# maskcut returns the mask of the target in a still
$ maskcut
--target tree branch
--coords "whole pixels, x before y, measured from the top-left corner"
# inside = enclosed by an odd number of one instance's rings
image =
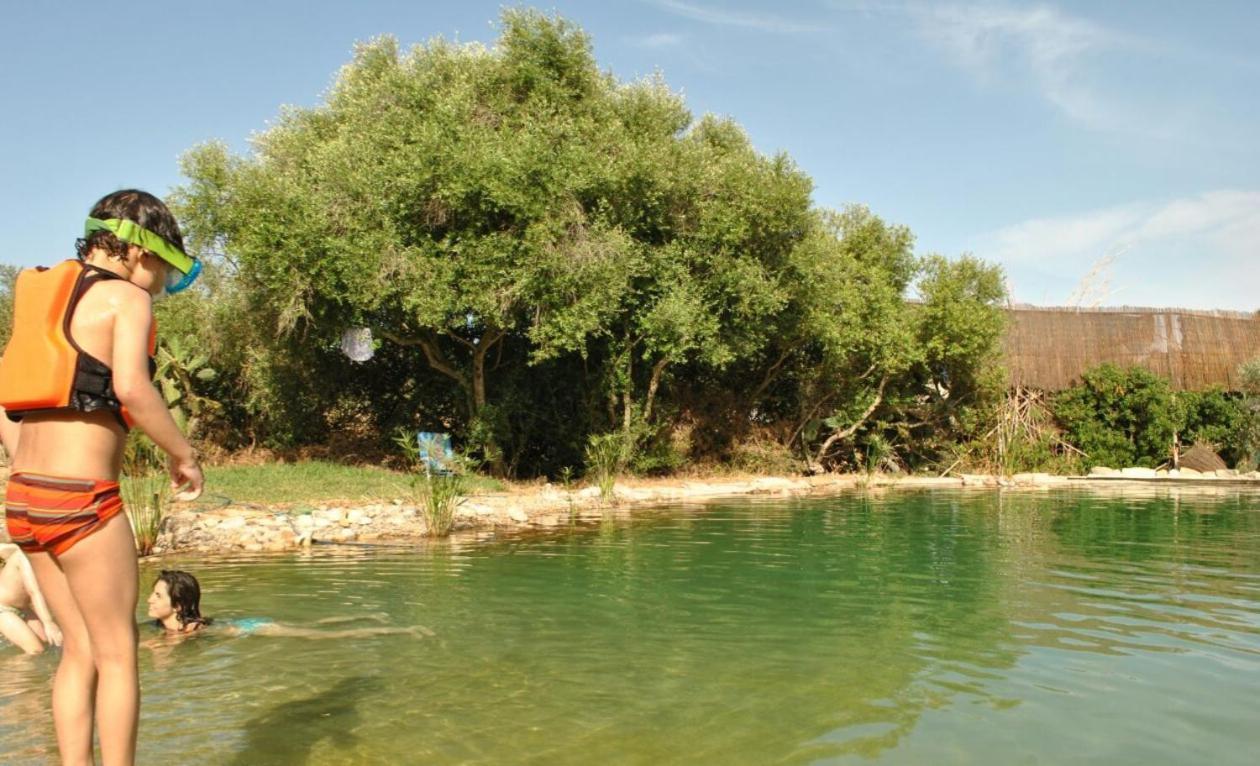
[[[388,330],[379,329],[374,331],[384,338],[401,346],[419,346],[422,350],[430,367],[435,370],[455,380],[462,388],[469,389],[469,384],[467,378],[464,374],[450,365],[441,353],[435,338],[428,339],[421,337],[402,337]]]

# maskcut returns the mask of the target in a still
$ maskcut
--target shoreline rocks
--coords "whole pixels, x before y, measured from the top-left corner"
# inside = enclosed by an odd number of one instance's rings
[[[492,538],[499,535],[551,529],[665,505],[709,502],[726,497],[783,497],[824,496],[852,490],[881,491],[888,489],[971,489],[1023,491],[1069,487],[1136,486],[1260,487],[1260,471],[1243,474],[1228,469],[1205,475],[1191,469],[1169,470],[1097,467],[1087,476],[1058,476],[1045,473],[1020,473],[1009,476],[966,474],[950,477],[887,475],[827,475],[792,477],[721,477],[708,480],[689,479],[627,480],[614,487],[614,503],[605,503],[596,487],[566,487],[549,484],[517,486],[508,491],[467,496],[457,510],[454,531],[457,537]],[[311,508],[294,509],[231,505],[211,509],[177,506],[164,519],[154,549],[155,556],[176,553],[262,553],[300,550],[316,544],[358,544],[382,542],[413,542],[428,538],[424,517],[413,504],[398,499],[364,504],[324,503]]]

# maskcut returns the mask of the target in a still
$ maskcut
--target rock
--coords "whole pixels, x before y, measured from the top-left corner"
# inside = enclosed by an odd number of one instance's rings
[[[311,514],[307,513],[306,514],[302,514],[293,519],[293,526],[300,530],[309,530],[315,526],[315,520]]]
[[[1217,478],[1238,478],[1238,471],[1231,469],[1219,469],[1214,472]]]
[[[1199,478],[1202,476],[1201,472],[1195,469],[1182,466],[1178,471],[1178,476],[1181,478]]]
[[[242,516],[233,516],[220,520],[216,529],[221,532],[233,530],[242,529],[247,525],[246,519]]]
[[[516,523],[525,523],[530,519],[519,506],[512,505],[507,510],[507,516]]]
[[[339,543],[348,542],[356,540],[358,536],[354,529],[339,527],[329,530],[323,538],[335,543]]]
[[[1090,469],[1089,475],[1102,477],[1115,476],[1120,475],[1121,472],[1113,468],[1102,466],[1095,466]]]
[[[1126,478],[1156,478],[1156,473],[1155,469],[1143,467],[1127,467],[1120,470],[1120,474]]]
[[[584,488],[575,493],[578,497],[585,498],[596,498],[600,497],[600,488],[593,486]]]
[[[1014,474],[1011,478],[1015,485],[1020,486],[1037,486],[1051,483],[1053,478],[1049,473],[1039,472],[1034,473],[1020,473]]]
[[[371,522],[371,518],[360,509],[351,509],[346,514],[343,523],[346,524],[363,525]]]
[[[342,519],[344,514],[341,508],[318,508],[311,515],[318,520],[323,520],[334,523],[339,523]]]
[[[993,486],[997,486],[998,482],[995,476],[981,474],[961,474],[963,486],[978,486],[982,487]]]
[[[1243,477],[1248,479],[1255,480],[1260,480],[1260,471],[1251,471],[1244,474],[1243,473]]]
[[[1228,467],[1222,458],[1210,447],[1204,445],[1196,444],[1191,447],[1181,454],[1179,461],[1179,468],[1190,468],[1205,473],[1211,473]]]

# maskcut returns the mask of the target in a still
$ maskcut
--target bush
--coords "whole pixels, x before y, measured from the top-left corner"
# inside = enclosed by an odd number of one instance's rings
[[[1052,408],[1069,441],[1085,453],[1085,465],[1132,466],[1155,467],[1169,459],[1173,442],[1184,420],[1182,408],[1166,379],[1140,367],[1123,369],[1107,363],[1084,373],[1080,384],[1059,394],[1053,401]]]
[[[1255,470],[1260,463],[1260,358],[1240,366],[1239,373],[1243,397],[1239,404],[1239,413],[1235,432],[1234,443],[1238,454],[1237,467],[1244,470]]]
[[[957,446],[953,465],[975,472],[1009,475],[1022,472],[1047,472],[1062,475],[1080,473],[1082,454],[1065,440],[1063,434],[1056,424],[1042,392],[1025,389],[1017,389],[1007,393],[1006,397],[983,413],[982,422],[987,430]]]
[[[1212,448],[1230,465],[1237,465],[1245,460],[1244,449],[1241,443],[1244,409],[1242,397],[1219,389],[1211,389],[1203,392],[1182,392],[1176,395],[1182,408],[1183,422],[1179,437],[1182,445],[1200,444]]]

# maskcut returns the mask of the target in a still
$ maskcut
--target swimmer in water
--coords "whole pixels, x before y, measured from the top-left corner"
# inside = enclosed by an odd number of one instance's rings
[[[46,644],[57,646],[62,645],[62,633],[54,621],[26,557],[16,545],[9,543],[0,543],[0,559],[6,562],[0,573],[0,635],[28,654],[38,654],[43,652]]]
[[[154,585],[148,600],[148,615],[154,619],[154,625],[171,637],[201,632],[213,624],[215,633],[221,632],[231,635],[266,635],[317,639],[358,638],[383,635],[407,634],[419,637],[432,637],[434,633],[424,626],[398,627],[381,625],[372,627],[333,629],[289,625],[266,618],[246,618],[218,621],[202,616],[200,610],[201,589],[198,581],[192,574],[179,570],[163,570]],[[357,617],[335,617],[322,620],[315,624],[324,625],[369,619],[378,622],[385,622],[388,616],[376,613]]]

